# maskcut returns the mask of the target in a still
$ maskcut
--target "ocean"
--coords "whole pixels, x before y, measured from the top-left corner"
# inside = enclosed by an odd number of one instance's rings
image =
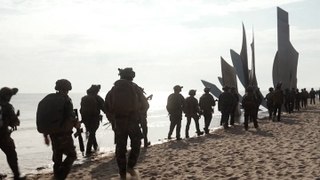
[[[35,94],[29,93],[27,94],[19,93],[12,97],[11,103],[15,108],[15,110],[20,110],[20,114],[19,118],[21,123],[17,131],[14,131],[11,136],[14,139],[18,156],[18,161],[20,169],[23,174],[33,173],[37,172],[37,168],[46,168],[51,171],[52,163],[52,153],[51,146],[45,146],[42,134],[38,133],[36,127],[36,112],[37,106],[40,100],[48,94]],[[167,111],[165,109],[167,97],[172,92],[157,92],[153,94],[153,99],[149,101],[150,104],[150,108],[148,112],[148,137],[152,144],[162,143],[167,136],[170,123]],[[105,115],[96,134],[100,150],[98,151],[107,153],[114,152],[115,147],[114,142],[114,134],[110,126],[105,125],[108,121]],[[11,171],[7,163],[4,153],[1,150],[0,155],[0,173],[9,174],[11,175]],[[216,106],[215,107],[210,129],[214,129],[219,128],[220,119],[221,115]],[[86,94],[76,93],[70,93],[69,95],[73,102],[74,108],[80,109],[80,104],[81,98]],[[196,135],[194,122],[191,122],[189,133],[191,137]],[[78,164],[83,158],[78,147],[78,140],[75,138],[75,143],[78,154]],[[185,116],[182,121],[181,136],[184,138],[186,122]],[[204,120],[202,116],[199,121],[201,130],[204,126]],[[266,114],[265,108],[258,116],[265,116]],[[200,94],[196,96],[197,100],[202,95]],[[103,93],[99,94],[103,99],[104,97]],[[82,135],[86,142],[85,134]],[[175,130],[172,136],[175,137]],[[188,95],[183,94],[185,98]]]

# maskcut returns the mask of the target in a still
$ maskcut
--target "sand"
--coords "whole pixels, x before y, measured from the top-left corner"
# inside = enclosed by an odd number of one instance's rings
[[[138,164],[136,168],[139,173],[140,179],[161,179],[165,180],[180,179],[226,179],[230,180],[245,179],[320,179],[320,105],[316,104],[293,114],[283,114],[281,122],[273,122],[266,119],[259,119],[260,130],[253,129],[253,124],[249,124],[249,131],[245,131],[242,125],[237,125],[227,130],[220,129],[210,133],[209,135],[187,139],[180,141],[171,141],[161,144],[154,145],[148,148],[142,148]],[[119,179],[117,165],[114,158],[114,154],[108,155],[103,154],[88,160],[80,165],[75,165],[72,170],[67,179]],[[52,179],[52,173],[40,173],[33,175],[28,175],[28,179]]]

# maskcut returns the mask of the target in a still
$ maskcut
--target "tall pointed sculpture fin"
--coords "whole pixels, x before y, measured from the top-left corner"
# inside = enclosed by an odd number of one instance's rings
[[[243,35],[242,46],[240,54],[241,59],[243,68],[244,76],[244,87],[246,88],[249,84],[249,80],[248,63],[247,47],[246,34],[244,25],[242,22]]]
[[[255,86],[258,87],[257,78],[256,80],[255,65],[255,54],[254,39],[254,34],[253,32],[252,42],[250,46],[251,46],[252,53],[252,57],[251,70],[249,72],[249,85]]]
[[[245,88],[246,86],[245,77],[242,63],[240,55],[233,50],[231,48],[230,53],[232,62],[237,75],[241,83]]]
[[[274,61],[272,75],[273,73],[273,81],[274,85],[281,81],[282,83],[282,88],[284,89],[289,88],[289,89],[298,87],[297,86],[297,70],[299,53],[295,50],[290,41],[290,35],[289,22],[288,13],[282,9],[278,7],[277,8],[277,26],[278,48]]]
[[[221,58],[221,67],[222,75],[223,85],[226,86],[233,87],[237,89],[237,84],[236,73],[235,69],[224,60],[222,56]]]
[[[217,86],[211,83],[204,80],[201,80],[205,87],[206,87],[210,88],[210,92],[217,98],[219,98],[219,97],[222,92]]]

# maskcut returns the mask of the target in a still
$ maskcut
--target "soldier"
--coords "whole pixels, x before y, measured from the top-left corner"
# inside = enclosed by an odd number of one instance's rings
[[[315,104],[315,99],[316,93],[314,89],[312,87],[309,93],[310,99],[310,104]]]
[[[37,112],[37,125],[38,131],[43,133],[45,144],[49,146],[51,140],[52,149],[53,153],[52,159],[54,163],[53,168],[54,175],[55,179],[66,179],[66,178],[70,171],[73,163],[77,158],[74,143],[72,136],[72,131],[73,127],[80,128],[80,124],[77,119],[75,119],[72,102],[68,94],[72,88],[71,84],[68,80],[64,79],[56,80],[55,90],[58,92],[47,95],[39,104]],[[41,123],[48,123],[49,120],[46,122],[46,118],[42,115],[47,111],[42,111],[47,107],[51,107],[50,111],[55,113],[48,115],[54,117],[59,117],[59,122],[57,126],[51,122],[53,124],[47,124],[50,129],[40,129],[43,127]],[[63,161],[63,156],[64,154],[66,157]],[[52,110],[56,108],[56,111]],[[52,117],[46,117],[50,119]]]
[[[274,109],[273,114],[273,120],[274,122],[276,117],[277,117],[277,121],[280,121],[281,117],[281,111],[284,97],[283,92],[281,89],[282,83],[278,83],[276,87],[276,89],[273,95],[273,105]],[[277,114],[278,112],[278,116]]]
[[[92,85],[87,91],[87,95],[81,98],[81,105],[80,112],[82,117],[82,121],[85,125],[86,129],[89,134],[89,136],[86,148],[86,155],[89,156],[92,154],[92,146],[95,152],[96,150],[97,152],[98,146],[96,138],[96,132],[102,119],[102,115],[100,115],[100,111],[103,111],[105,114],[104,100],[97,94],[100,90],[101,86],[99,85]]]
[[[271,86],[269,89],[269,93],[266,95],[264,99],[265,99],[267,103],[267,107],[269,115],[269,120],[273,119],[272,118],[273,108],[273,92],[274,90]]]
[[[246,94],[244,96],[242,100],[242,105],[244,109],[244,125],[246,132],[248,129],[248,125],[250,118],[253,123],[254,123],[254,126],[257,130],[259,126],[258,125],[256,111],[258,110],[256,110],[258,102],[258,101],[254,93],[254,91],[253,87],[249,86],[246,90]]]
[[[190,96],[186,98],[185,103],[184,111],[187,118],[187,122],[186,126],[185,133],[186,138],[189,138],[189,129],[192,117],[194,119],[196,128],[196,132],[198,136],[202,135],[203,133],[204,132],[200,131],[199,124],[200,111],[198,101],[194,96],[196,95],[196,90],[190,90],[189,93]]]
[[[229,91],[230,88],[227,86],[226,85],[223,89],[224,92],[221,95],[220,93],[218,104],[218,109],[221,113],[221,117],[220,126],[221,124],[224,128],[225,129],[229,128],[228,124],[229,118],[230,115],[233,109],[234,98],[232,94]]]
[[[294,102],[295,106],[295,109],[298,111],[300,111],[300,106],[301,96],[301,92],[300,94],[299,89],[296,89],[295,94],[295,104]]]
[[[210,88],[207,87],[203,89],[205,93],[200,97],[199,104],[201,112],[201,113],[204,117],[205,125],[204,130],[206,134],[209,134],[209,128],[212,118],[212,114],[214,111],[215,101],[214,97],[210,94],[209,95]]]
[[[239,96],[237,92],[235,87],[231,87],[231,94],[233,95],[233,99],[234,101],[232,107],[230,122],[230,126],[231,124],[233,127],[235,120],[235,118],[237,107],[239,103]]]
[[[11,137],[11,132],[16,129],[16,127],[20,125],[20,122],[14,110],[13,106],[9,103],[11,99],[11,97],[17,93],[18,89],[17,88],[13,88],[3,87],[0,91],[0,149],[5,153],[7,160],[8,163],[13,173],[14,177],[15,180],[25,179],[25,177],[20,177],[20,173],[19,171],[17,153],[16,153],[14,140]],[[7,128],[11,127],[11,129],[10,130]]]
[[[140,152],[141,140],[143,137],[139,126],[140,122],[139,116],[141,111],[146,111],[145,103],[146,99],[143,94],[143,92],[139,86],[133,82],[132,82],[135,76],[135,73],[132,68],[127,68],[123,69],[119,69],[120,80],[117,80],[111,90],[106,94],[105,104],[109,121],[111,121],[115,134],[116,152],[116,160],[118,165],[120,177],[122,179],[126,179],[126,172],[130,173],[132,177],[133,176],[137,176],[137,173],[134,169],[138,159]],[[128,158],[126,157],[127,147],[127,140],[129,136],[131,143],[131,150],[129,154]]]
[[[184,97],[180,94],[181,90],[184,87],[177,85],[172,89],[174,89],[174,93],[173,93],[168,96],[166,108],[169,114],[170,118],[170,127],[168,135],[168,139],[171,139],[171,136],[175,127],[176,127],[176,138],[177,140],[181,140],[181,136],[180,133],[181,127],[182,113],[184,108],[185,102],[185,101]]]
[[[143,98],[145,98],[145,101],[143,101],[144,105],[142,105],[146,108],[142,108],[139,110],[141,110],[139,114],[140,114],[140,125],[142,130],[144,142],[144,146],[145,148],[149,146],[150,144],[151,146],[151,142],[148,139],[148,134],[147,117],[147,110],[149,109],[149,105],[148,100],[151,100],[153,96],[154,95],[151,95],[147,97],[145,97],[145,93],[142,87],[141,90],[142,90],[144,94]]]

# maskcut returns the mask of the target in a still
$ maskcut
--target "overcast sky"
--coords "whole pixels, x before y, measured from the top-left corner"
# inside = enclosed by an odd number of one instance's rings
[[[107,92],[118,78],[118,68],[133,67],[136,73],[135,81],[148,92],[161,91],[172,91],[172,87],[177,84],[184,86],[183,90],[196,89],[202,93],[201,79],[214,83],[220,87],[217,77],[221,76],[220,63],[220,55],[231,65],[230,49],[240,52],[242,40],[242,21],[246,27],[248,47],[252,40],[252,30],[254,30],[256,55],[256,71],[258,83],[261,89],[265,90],[272,85],[272,69],[274,57],[277,50],[277,5],[289,13],[290,35],[292,45],[299,52],[298,69],[298,87],[312,87],[319,88],[320,63],[319,59],[320,47],[320,1],[316,0],[185,0],[39,0],[35,1],[27,0],[0,0],[0,63],[1,71],[0,80],[1,86],[18,87],[21,92],[53,92],[56,79],[67,78],[72,82],[73,88],[72,92],[85,92],[91,84],[102,84],[102,92]],[[251,52],[248,48],[249,60],[251,59]]]

